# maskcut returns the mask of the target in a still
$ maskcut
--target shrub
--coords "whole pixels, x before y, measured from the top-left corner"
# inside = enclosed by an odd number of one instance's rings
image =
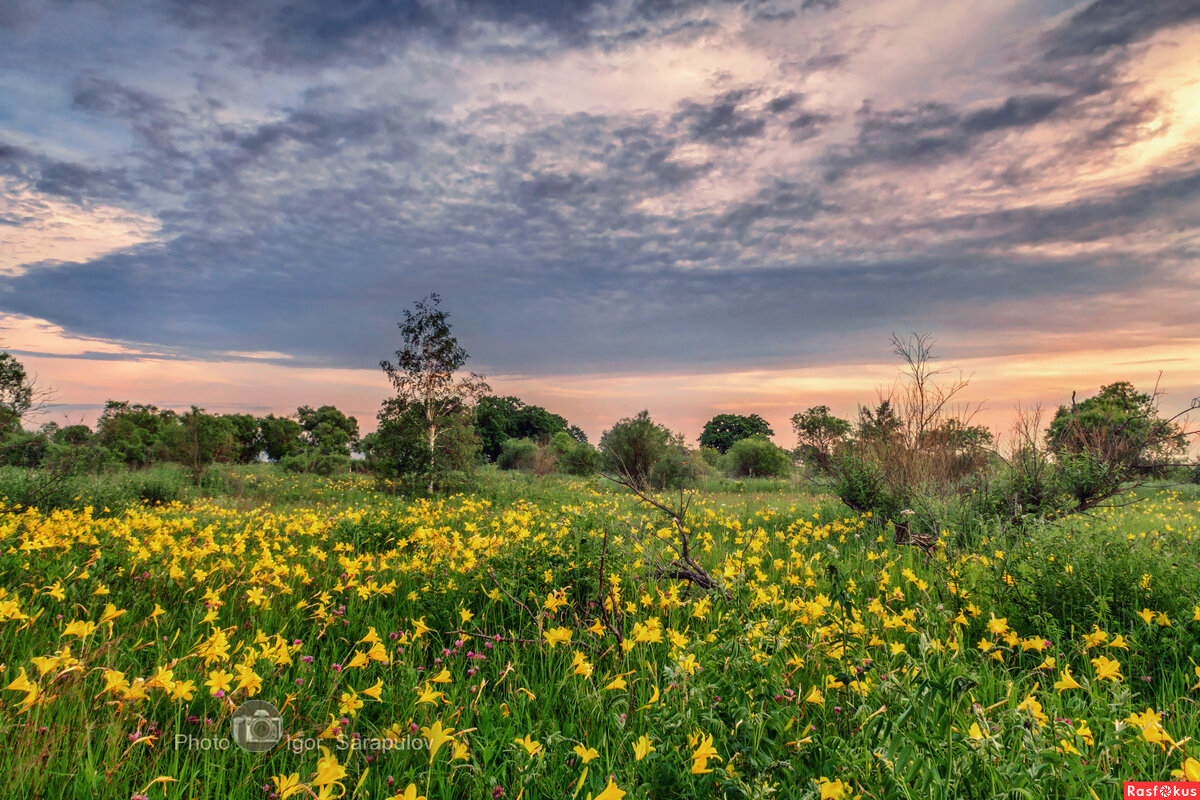
[[[692,487],[707,470],[707,465],[698,453],[686,451],[684,448],[672,447],[667,449],[651,469],[650,484],[654,489],[675,489]]]
[[[504,441],[497,459],[498,466],[503,470],[532,470],[537,459],[538,449],[535,443],[527,438],[513,438]]]
[[[299,452],[284,456],[278,463],[287,472],[305,473],[328,476],[348,471],[350,462],[349,457],[342,454],[326,453],[310,448]]]
[[[672,436],[667,428],[654,422],[647,411],[642,411],[637,416],[620,420],[602,435],[600,445],[605,469],[624,478],[640,489],[647,489],[655,465],[665,453]]]
[[[580,441],[567,432],[560,432],[552,438],[549,447],[555,454],[558,471],[568,474],[582,476],[593,474],[598,462],[598,455],[596,449],[584,441]]]
[[[792,470],[792,460],[788,453],[765,438],[759,436],[740,440],[732,445],[726,457],[726,471],[728,475],[736,477],[790,477]]]

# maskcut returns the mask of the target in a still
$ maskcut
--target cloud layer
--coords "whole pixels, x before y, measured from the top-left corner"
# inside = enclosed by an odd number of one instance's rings
[[[477,369],[536,380],[546,376],[796,369],[877,361],[891,330],[932,329],[963,358],[1010,357],[1077,346],[1171,346],[1200,340],[1200,224],[1200,7],[1188,0],[994,3],[889,2],[464,2],[45,2],[19,1],[0,12],[0,310],[93,338],[209,363],[219,353],[268,353],[281,369],[369,368],[396,346],[394,325],[403,308],[431,290],[441,293]]]

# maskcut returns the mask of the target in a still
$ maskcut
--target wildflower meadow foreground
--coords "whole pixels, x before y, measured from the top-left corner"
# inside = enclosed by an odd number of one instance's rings
[[[565,480],[522,496],[406,500],[333,488],[322,502],[260,506],[214,501],[43,512],[9,507],[0,518],[1,781],[5,798],[603,798],[1116,798],[1125,780],[1200,780],[1200,501],[1165,488],[1148,493],[1141,503],[1018,535],[945,533],[929,552],[892,543],[892,531],[820,495],[701,493],[686,515],[692,556],[715,580],[712,588],[650,569],[644,542],[680,543],[660,513],[618,488]],[[279,716],[234,716],[250,700],[266,702]]]

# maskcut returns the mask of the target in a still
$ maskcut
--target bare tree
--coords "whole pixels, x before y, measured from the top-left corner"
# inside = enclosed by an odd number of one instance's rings
[[[631,527],[630,532],[637,545],[638,556],[647,563],[656,577],[669,577],[688,581],[706,590],[719,588],[712,575],[692,557],[691,537],[687,522],[688,509],[695,493],[679,487],[676,500],[672,503],[664,497],[660,499],[651,493],[638,469],[628,465],[615,451],[607,450],[607,461],[615,468],[610,471],[596,468],[596,473],[628,489],[644,504],[662,513],[673,527],[667,534],[655,530],[645,534]],[[606,534],[602,563],[607,558],[608,539]],[[600,578],[602,588],[604,578],[603,573]]]

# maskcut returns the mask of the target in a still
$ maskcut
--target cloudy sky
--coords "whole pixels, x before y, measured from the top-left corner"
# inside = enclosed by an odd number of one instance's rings
[[[1200,391],[1200,9],[1196,0],[889,0],[878,2],[412,0],[6,0],[0,4],[0,338],[59,395],[56,415],[89,420],[108,397],[175,406],[284,411],[331,401],[370,423],[387,386],[376,364],[399,345],[395,322],[415,299],[438,291],[462,342],[496,389],[560,411],[595,435],[611,420],[643,409],[692,436],[715,411],[759,411],[789,445],[788,416],[818,402],[849,414],[895,374],[887,343],[890,332],[933,331],[945,361],[975,375],[971,398],[987,402],[986,420],[1002,429],[1017,402],[1055,404],[1121,377],[1149,386],[1162,369],[1168,407],[1183,406]]]

